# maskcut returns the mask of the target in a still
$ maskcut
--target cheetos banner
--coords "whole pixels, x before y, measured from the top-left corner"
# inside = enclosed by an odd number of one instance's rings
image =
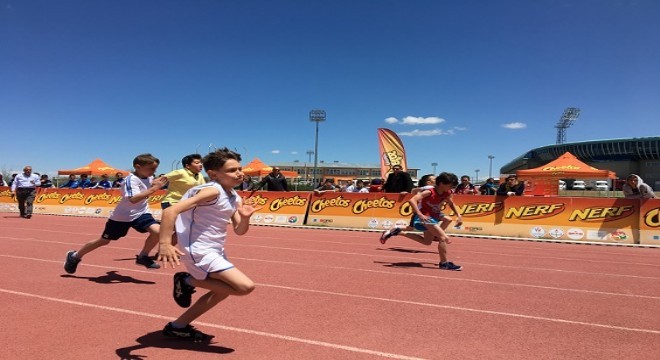
[[[660,199],[649,199],[641,201],[640,216],[639,218],[640,222],[639,226],[640,232],[640,244],[655,245],[660,245]]]
[[[303,225],[309,202],[310,192],[276,192],[262,191],[256,192],[238,191],[239,195],[243,198],[245,202],[257,207],[262,208],[250,217],[250,224],[269,225]]]

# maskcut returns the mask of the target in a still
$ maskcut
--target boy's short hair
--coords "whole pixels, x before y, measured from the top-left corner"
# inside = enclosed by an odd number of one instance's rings
[[[160,162],[158,158],[149,153],[144,153],[146,154],[141,154],[135,157],[133,161],[133,166],[139,165],[142,166],[152,164],[159,164]]]
[[[436,178],[436,185],[446,184],[444,185],[450,184],[454,186],[458,185],[458,178],[455,174],[447,172],[441,172]]]
[[[226,147],[224,147],[208,154],[202,159],[203,164],[205,171],[213,170],[217,170],[223,167],[226,162],[231,159],[241,162],[241,155],[238,153],[231,150]]]
[[[199,154],[189,154],[191,155],[184,156],[181,161],[184,167],[191,164],[195,160],[202,160],[202,156]]]
[[[417,187],[424,187],[429,180],[429,178],[433,177],[435,175],[431,174],[428,174],[424,175],[419,179]]]

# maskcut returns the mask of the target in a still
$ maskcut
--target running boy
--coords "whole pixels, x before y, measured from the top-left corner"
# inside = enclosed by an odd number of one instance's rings
[[[159,224],[153,217],[149,210],[147,198],[165,185],[168,181],[164,177],[153,179],[154,174],[159,164],[159,159],[150,154],[140,154],[133,160],[134,172],[127,176],[121,187],[122,198],[108,219],[101,237],[86,244],[77,251],[72,250],[67,253],[64,268],[67,273],[71,274],[75,273],[79,263],[86,254],[110,243],[111,240],[117,240],[125,236],[131,227],[141,233],[149,233],[142,249],[136,257],[136,264],[152,269],[157,269],[161,267],[149,256],[149,252],[158,244],[159,237]]]
[[[207,155],[203,160],[204,167],[211,182],[189,189],[181,200],[164,210],[162,218],[162,230],[160,234],[160,248],[158,260],[163,262],[165,267],[179,265],[179,259],[184,264],[188,272],[179,272],[174,275],[173,298],[178,305],[185,308],[190,306],[195,286],[210,290],[198,299],[193,305],[174,321],[167,324],[163,330],[163,335],[167,337],[181,338],[199,342],[209,340],[214,336],[205,334],[191,326],[190,323],[208,311],[230,295],[247,295],[255,289],[254,282],[227,260],[224,247],[230,221],[235,234],[242,235],[248,231],[250,216],[259,209],[244,203],[233,188],[243,181],[243,174],[240,164],[241,156],[225,147]],[[176,226],[178,240],[178,249],[172,245],[172,234]]]
[[[408,201],[412,208],[415,215],[413,217],[413,227],[418,230],[423,232],[423,236],[411,233],[405,233],[404,236],[425,245],[431,245],[434,238],[438,238],[438,248],[440,259],[439,268],[445,270],[461,271],[462,267],[447,260],[447,246],[449,239],[444,230],[448,227],[452,219],[440,211],[445,203],[452,209],[457,216],[457,224],[462,224],[462,218],[455,205],[452,200],[452,193],[451,189],[459,182],[456,174],[444,172],[435,177],[435,186],[429,189],[427,188],[417,193]],[[391,236],[394,236],[401,232],[393,230],[387,237],[384,233],[385,240]]]

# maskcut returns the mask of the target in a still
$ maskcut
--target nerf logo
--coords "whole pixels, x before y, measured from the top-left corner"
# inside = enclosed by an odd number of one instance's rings
[[[575,221],[580,220],[589,222],[591,221],[595,222],[604,221],[604,222],[618,220],[626,217],[630,215],[634,212],[634,206],[622,206],[620,207],[598,207],[574,210],[570,216],[568,221]]]
[[[473,217],[484,216],[492,214],[497,212],[503,208],[503,202],[486,202],[484,203],[470,203],[459,206],[457,208],[461,215],[467,217]],[[449,215],[454,215],[452,210],[453,213]]]
[[[507,219],[515,217],[516,218],[527,220],[551,217],[556,215],[560,213],[565,209],[564,204],[541,204],[539,205],[533,205],[523,206],[515,208],[510,208],[505,215]]]
[[[660,227],[660,208],[655,208],[646,213],[643,217],[644,224],[649,227],[656,228]]]

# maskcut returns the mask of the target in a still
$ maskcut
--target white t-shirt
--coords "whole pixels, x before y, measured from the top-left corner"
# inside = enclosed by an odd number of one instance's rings
[[[128,175],[120,188],[121,190],[122,198],[113,211],[109,218],[115,221],[126,222],[130,222],[136,219],[146,213],[150,213],[148,205],[148,197],[136,203],[131,203],[128,199],[149,189],[152,183],[153,177],[143,179],[133,174]]]
[[[191,256],[196,262],[205,255],[211,253],[219,253],[224,254],[224,245],[227,234],[227,227],[241,200],[240,196],[232,189],[229,194],[217,183],[213,181],[206,184],[197,186],[188,190],[181,199],[182,201],[193,196],[206,187],[215,187],[220,192],[216,198],[206,203],[200,204],[193,208],[178,215],[175,224],[179,245],[185,256]]]

